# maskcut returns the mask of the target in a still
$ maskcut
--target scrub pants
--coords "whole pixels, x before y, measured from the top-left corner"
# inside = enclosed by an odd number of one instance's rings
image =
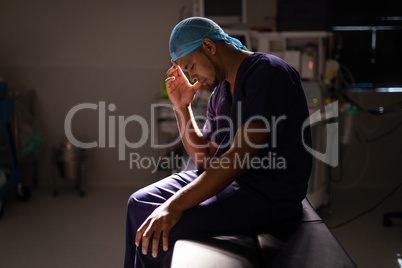
[[[269,222],[270,216],[270,207],[268,201],[244,189],[235,181],[229,186],[217,195],[188,210],[184,211],[182,217],[172,229],[169,234],[169,250],[164,253],[160,240],[157,258],[153,258],[151,252],[151,242],[149,246],[147,255],[142,254],[141,249],[141,245],[137,248],[134,243],[137,230],[146,218],[159,206],[180,189],[198,177],[197,171],[184,171],[168,177],[137,191],[129,198],[127,207],[126,230],[126,237],[125,268],[160,267],[169,267],[174,244],[179,239],[199,235],[227,234],[233,232],[246,232],[251,231],[254,227],[263,225]]]

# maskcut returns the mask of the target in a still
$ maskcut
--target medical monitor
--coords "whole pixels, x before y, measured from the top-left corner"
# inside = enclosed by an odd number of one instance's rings
[[[248,50],[252,51],[253,50],[251,40],[250,33],[251,32],[247,30],[243,30],[237,29],[223,28],[223,29],[228,35],[237,39],[244,45],[246,46]]]
[[[221,26],[229,26],[243,24],[247,23],[247,0],[193,0],[193,16],[207,17],[214,21]]]

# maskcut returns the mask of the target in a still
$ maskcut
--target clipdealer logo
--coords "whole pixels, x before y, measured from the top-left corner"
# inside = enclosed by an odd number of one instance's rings
[[[126,160],[126,148],[137,149],[145,145],[149,140],[151,148],[169,148],[181,142],[181,137],[179,136],[171,142],[164,144],[158,144],[155,135],[156,131],[155,127],[158,127],[156,123],[157,118],[156,113],[158,109],[162,107],[173,109],[173,106],[169,104],[151,104],[151,119],[149,125],[146,119],[138,115],[132,115],[127,117],[120,115],[107,115],[107,111],[112,112],[116,110],[116,104],[109,104],[106,108],[106,103],[101,100],[98,104],[92,103],[82,103],[75,106],[69,110],[65,118],[64,125],[65,134],[67,138],[74,146],[85,149],[96,148],[118,148],[119,160],[123,161]],[[73,135],[72,127],[72,123],[74,116],[81,111],[88,109],[98,111],[98,140],[90,142],[82,142]],[[271,132],[271,147],[274,148],[277,146],[277,138],[276,131],[278,124],[285,120],[287,116],[281,116],[277,118],[273,116],[270,121],[262,116],[256,115],[248,119],[245,124],[249,124],[256,119],[262,121],[267,129]],[[229,146],[235,135],[236,131],[235,126],[230,117],[226,116],[217,116],[216,120],[225,120],[228,124],[228,128],[220,129],[220,134],[224,133],[228,134],[230,138],[224,146]],[[128,141],[126,137],[126,129],[128,125],[134,123],[139,125],[138,131],[142,132],[139,140],[135,142]],[[268,143],[262,145],[252,144],[245,132],[245,142],[254,148],[263,148],[269,146]],[[241,102],[237,103],[237,114],[238,120],[237,125],[241,125]],[[207,117],[198,115],[197,118],[206,121]],[[210,138],[215,139],[218,133],[214,132]],[[203,149],[203,145],[194,145],[198,146]],[[258,130],[250,131],[248,132],[259,132]],[[115,131],[117,122],[117,133]],[[188,133],[183,134],[188,136]],[[189,125],[191,122],[187,122]]]
[[[166,144],[157,144],[154,135],[157,126],[155,113],[159,107],[167,107],[172,108],[171,104],[151,104],[151,120],[150,124],[142,117],[138,115],[131,115],[127,117],[120,115],[107,115],[107,111],[112,112],[116,110],[116,104],[110,104],[106,106],[106,102],[100,101],[98,104],[94,103],[82,103],[77,105],[70,109],[65,118],[64,126],[66,138],[75,146],[83,149],[96,148],[118,148],[118,158],[121,162],[126,160],[126,148],[137,149],[145,145],[150,140],[151,148],[168,148],[181,142],[181,136]],[[326,152],[322,153],[317,151],[305,144],[304,137],[304,129],[324,120],[319,109],[304,121],[302,128],[302,142],[305,149],[316,158],[333,167],[338,166],[338,149],[336,145],[338,144],[338,123],[329,123],[326,127]],[[80,110],[91,110],[98,111],[98,140],[90,142],[83,142],[79,140],[73,135],[72,126],[72,120]],[[244,133],[247,143],[255,148],[273,148],[277,147],[277,133],[278,124],[286,119],[285,115],[278,117],[272,117],[270,121],[264,117],[257,115],[249,119],[246,124],[255,119],[262,121],[267,129],[271,132],[271,144],[266,143],[262,145],[250,144],[246,133]],[[141,136],[137,142],[129,142],[126,137],[126,126],[133,123],[140,126],[138,131],[141,131]],[[325,120],[338,117],[338,103],[337,101],[325,106]],[[230,118],[226,116],[222,116],[219,120],[226,120],[230,128],[219,130],[226,132],[233,139],[236,130],[233,123]],[[138,162],[141,157],[138,153],[130,153],[130,169],[133,165],[132,162],[136,161],[138,167]],[[241,104],[239,101],[237,109],[237,119],[241,120]],[[145,163],[158,163],[155,159]],[[287,161],[279,156],[274,155],[282,161]],[[117,133],[115,131],[117,122]],[[236,122],[239,126],[241,122]],[[207,118],[200,116],[205,120]],[[216,135],[215,132],[212,136]]]
[[[84,103],[76,105],[67,113],[64,124],[64,128],[66,137],[74,146],[85,149],[96,148],[106,148],[106,120],[108,123],[108,135],[109,133],[108,142],[108,148],[116,148],[116,133],[115,129],[116,123],[116,115],[109,115],[107,121],[106,118],[106,103],[102,101],[98,104],[90,103]],[[149,134],[148,124],[144,118],[138,115],[132,115],[127,118],[123,116],[117,116],[118,122],[118,143],[117,145],[119,153],[119,160],[125,161],[126,156],[125,151],[127,147],[134,149],[142,147],[146,144]],[[75,137],[72,132],[72,120],[76,113],[85,109],[98,110],[98,141],[88,142],[82,142]],[[128,124],[134,122],[139,123],[142,134],[140,139],[136,142],[129,142],[126,137],[126,128]],[[109,104],[107,109],[111,112],[116,111],[116,105],[112,104]]]
[[[324,120],[321,113],[321,110],[317,110],[317,111],[310,115],[304,122],[302,128],[302,140],[304,148],[317,159],[333,167],[337,167],[339,163],[339,155],[338,146],[339,134],[338,123],[336,122],[326,123],[326,149],[325,154],[317,151],[305,144],[304,137],[304,130],[307,126],[311,126]],[[339,110],[338,105],[338,100],[325,106],[325,120],[333,119],[338,117]]]

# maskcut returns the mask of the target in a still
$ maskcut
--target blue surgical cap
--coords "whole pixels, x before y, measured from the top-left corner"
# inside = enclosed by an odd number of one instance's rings
[[[238,39],[231,37],[223,31],[223,29],[217,24],[211,20],[203,17],[191,17],[183,20],[175,26],[172,32],[170,37],[169,46],[171,58],[175,61],[180,58],[188,54],[193,51],[201,45],[204,38],[208,38],[214,41],[223,40],[234,45],[238,50],[248,50]]]

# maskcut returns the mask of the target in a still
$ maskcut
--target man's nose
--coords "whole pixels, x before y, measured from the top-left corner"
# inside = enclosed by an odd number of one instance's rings
[[[194,83],[198,81],[198,76],[194,74],[189,72],[190,79],[191,83]]]

